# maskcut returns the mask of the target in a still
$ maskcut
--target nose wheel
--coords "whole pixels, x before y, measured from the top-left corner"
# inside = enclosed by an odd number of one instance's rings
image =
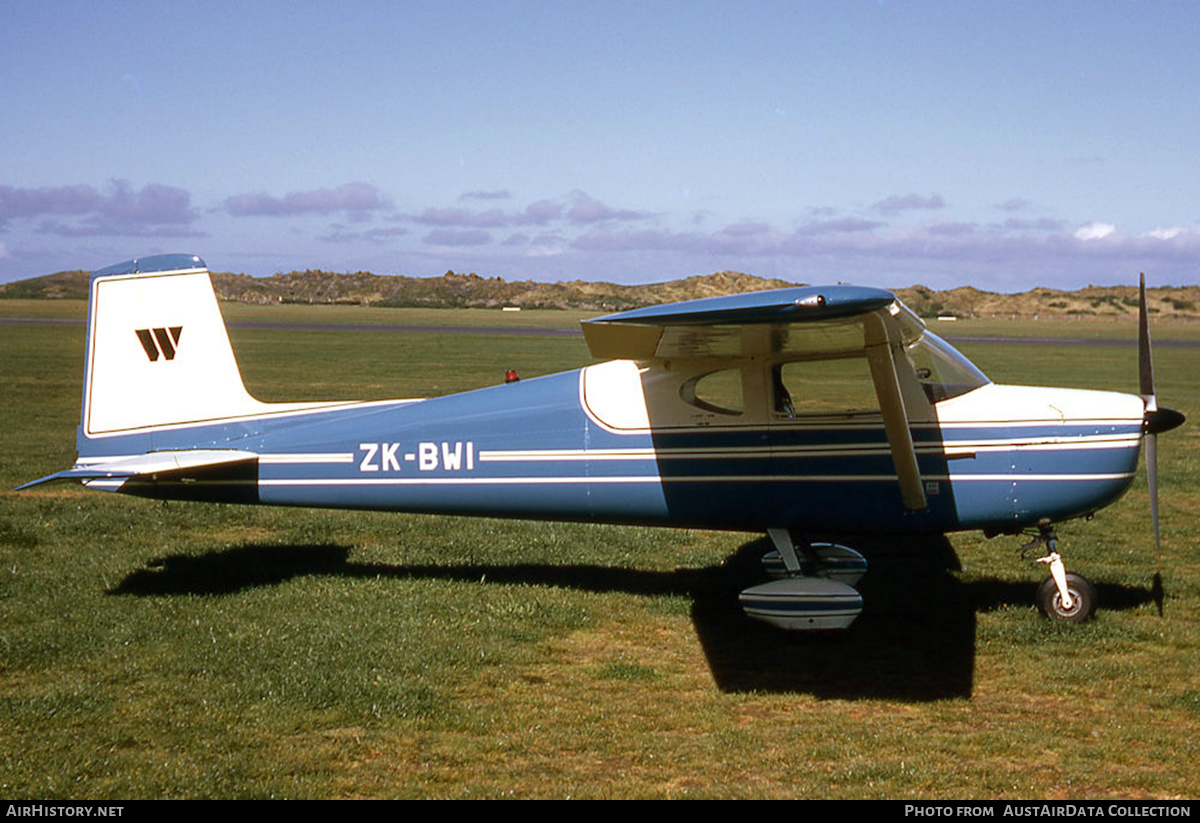
[[[1066,572],[1064,582],[1065,596],[1053,576],[1045,579],[1037,590],[1036,601],[1040,612],[1048,618],[1065,622],[1074,623],[1084,622],[1094,615],[1097,605],[1098,596],[1094,585],[1086,578],[1078,574]]]
[[[1048,618],[1069,623],[1081,623],[1091,618],[1095,613],[1098,603],[1098,594],[1094,585],[1085,577],[1076,573],[1066,571],[1062,558],[1057,549],[1057,539],[1053,530],[1043,528],[1035,539],[1022,548],[1022,554],[1037,546],[1044,546],[1046,554],[1035,561],[1049,566],[1050,576],[1039,585],[1036,595],[1036,604],[1040,612]]]

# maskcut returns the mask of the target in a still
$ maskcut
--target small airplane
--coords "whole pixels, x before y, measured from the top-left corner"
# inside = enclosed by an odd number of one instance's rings
[[[1097,598],[1093,584],[1064,568],[1053,524],[1092,513],[1116,500],[1131,486],[1144,438],[1156,542],[1158,538],[1156,436],[1185,422],[1183,414],[1156,405],[1143,276],[1139,327],[1140,394],[996,385],[886,290],[848,285],[798,287],[652,306],[582,322],[583,334],[599,365],[442,397],[362,402],[262,403],[245,390],[204,261],[192,255],[161,255],[123,263],[91,273],[82,407],[75,466],[20,487],[67,478],[94,489],[154,498],[654,525],[767,533],[775,549],[762,559],[768,582],[745,589],[739,599],[746,614],[787,630],[846,629],[863,609],[855,584],[866,570],[866,558],[847,546],[809,540],[817,535],[910,535],[982,530],[989,535],[1031,533],[1051,573],[1037,592],[1038,607],[1051,618],[1079,622],[1093,615]]]

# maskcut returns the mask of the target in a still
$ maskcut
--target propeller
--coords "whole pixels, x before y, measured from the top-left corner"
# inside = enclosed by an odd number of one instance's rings
[[[1158,503],[1157,458],[1157,434],[1176,428],[1185,421],[1185,416],[1176,410],[1158,407],[1154,380],[1145,285],[1145,274],[1141,273],[1139,289],[1139,324],[1138,337],[1139,359],[1139,391],[1145,404],[1145,409],[1142,428],[1144,433],[1147,476],[1156,553],[1156,571],[1154,581],[1154,590],[1160,613],[1162,609],[1161,548]]]

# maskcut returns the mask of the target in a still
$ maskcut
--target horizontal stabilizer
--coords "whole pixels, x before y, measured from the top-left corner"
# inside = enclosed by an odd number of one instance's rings
[[[162,474],[226,466],[256,460],[258,456],[250,452],[234,450],[180,450],[147,453],[142,455],[120,456],[82,460],[70,469],[55,473],[18,487],[17,491],[56,480],[72,480],[82,482],[101,480],[125,480],[137,478],[149,478]]]

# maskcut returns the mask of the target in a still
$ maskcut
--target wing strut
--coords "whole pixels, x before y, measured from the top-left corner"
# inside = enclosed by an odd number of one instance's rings
[[[905,506],[913,511],[927,508],[927,501],[913,442],[910,425],[896,366],[896,358],[902,356],[899,330],[893,316],[882,311],[864,316],[865,350],[883,417],[887,437]]]
[[[785,566],[786,573],[790,575],[801,575],[801,565],[795,551],[795,545],[788,530],[784,528],[768,528],[767,533]]]

